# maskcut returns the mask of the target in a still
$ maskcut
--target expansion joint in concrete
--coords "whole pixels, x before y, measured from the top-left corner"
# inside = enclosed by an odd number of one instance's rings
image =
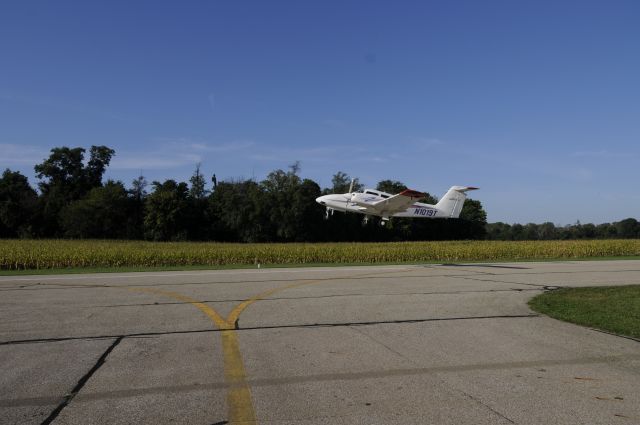
[[[122,341],[123,337],[122,336],[115,339],[113,342],[105,351],[90,370],[80,379],[71,392],[66,395],[62,401],[41,424],[44,425],[49,425],[57,418],[60,413],[73,399],[80,391],[91,377],[104,363],[108,356],[118,344]]]

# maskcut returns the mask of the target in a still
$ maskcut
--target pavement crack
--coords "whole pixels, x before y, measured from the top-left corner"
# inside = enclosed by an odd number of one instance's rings
[[[379,321],[346,322],[328,323],[299,324],[287,325],[260,326],[250,327],[245,327],[238,329],[243,331],[250,330],[275,329],[296,328],[340,327],[367,326],[386,324],[396,324],[419,323],[445,321],[471,320],[494,319],[536,318],[541,316],[537,314],[524,314],[522,315],[503,315],[481,316],[457,317],[434,318],[414,319],[406,319]]]
[[[343,276],[318,278],[288,279],[252,280],[235,281],[231,280],[227,281],[211,281],[189,282],[176,283],[174,282],[162,283],[158,282],[142,283],[127,285],[103,283],[92,283],[91,278],[78,278],[87,280],[87,282],[75,283],[47,283],[39,282],[37,286],[21,288],[16,287],[10,288],[0,288],[0,291],[30,291],[53,290],[83,289],[126,288],[153,287],[161,287],[165,286],[176,287],[180,287],[196,285],[220,285],[249,284],[269,284],[303,282],[332,282],[348,280],[365,280],[386,279],[389,272],[383,272],[373,275],[368,274],[365,276]],[[7,281],[11,283],[28,280],[36,280],[28,278],[21,278]],[[428,276],[406,276],[409,278],[422,278]],[[400,271],[394,271],[396,275]],[[408,272],[408,269],[401,272]],[[439,277],[436,275],[429,277]]]
[[[448,263],[444,263],[440,266],[447,267],[481,267],[488,268],[509,269],[513,269],[530,270],[532,267],[515,266],[496,264],[470,263],[472,264]],[[487,272],[483,272],[471,270],[472,272],[485,273]]]
[[[536,291],[540,290],[536,288],[509,288],[507,289],[471,290],[449,291],[412,292],[394,293],[364,293],[342,294],[336,294],[312,296],[307,296],[273,297],[261,299],[260,302],[296,300],[335,298],[364,297],[389,296],[426,295],[455,295],[475,293],[483,293]],[[189,304],[189,302],[175,301],[170,302],[155,302],[131,304],[120,304],[93,306],[88,306],[83,308],[91,308],[102,307],[107,308],[130,307],[138,307],[174,305],[182,305]],[[202,303],[220,303],[243,302],[246,300],[240,299],[219,299],[217,300],[201,300]]]
[[[41,424],[44,425],[49,425],[57,418],[60,413],[73,399],[80,391],[95,372],[104,364],[106,359],[116,346],[122,341],[123,337],[118,337],[113,342],[100,357],[94,365],[78,382],[69,394],[66,395],[62,401]]]
[[[489,282],[503,284],[508,284],[519,285],[530,286],[544,289],[550,285],[523,283],[519,282],[505,281],[494,279],[483,279],[476,277],[462,276],[458,276],[458,278],[466,280],[478,281],[483,282]]]
[[[70,341],[81,340],[99,340],[103,339],[126,338],[148,337],[178,334],[203,333],[215,332],[218,330],[212,329],[198,329],[194,330],[174,331],[152,332],[143,332],[126,334],[114,335],[79,336],[51,338],[39,338],[19,340],[15,340],[0,342],[0,346],[5,345],[32,344],[33,343],[50,343]]]
[[[536,314],[525,314],[521,315],[503,315],[481,316],[457,317],[432,318],[412,319],[405,319],[382,321],[374,321],[322,323],[275,325],[240,327],[238,321],[234,322],[235,330],[240,331],[296,328],[298,329],[309,328],[335,327],[372,326],[384,324],[394,324],[417,323],[445,321],[470,320],[497,319],[506,319],[537,318],[542,316]],[[79,340],[94,340],[120,338],[129,338],[159,336],[181,334],[200,333],[221,332],[221,329],[197,329],[193,330],[172,331],[154,332],[143,332],[126,334],[114,335],[80,336],[74,337],[40,338],[17,340],[13,340],[0,342],[0,346],[7,345],[27,344],[36,343],[50,343]]]

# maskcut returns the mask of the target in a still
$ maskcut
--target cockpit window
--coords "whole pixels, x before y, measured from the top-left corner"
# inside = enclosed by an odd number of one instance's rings
[[[381,197],[387,199],[385,198],[389,198],[389,195],[380,194]]]

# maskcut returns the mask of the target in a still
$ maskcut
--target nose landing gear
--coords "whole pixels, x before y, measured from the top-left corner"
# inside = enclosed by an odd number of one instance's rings
[[[328,219],[329,219],[329,217],[333,215],[334,211],[334,209],[327,207],[325,213],[325,220]]]

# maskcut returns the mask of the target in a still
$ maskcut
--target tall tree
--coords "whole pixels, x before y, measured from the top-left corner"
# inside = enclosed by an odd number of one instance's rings
[[[188,187],[186,183],[182,182],[178,183],[174,180],[169,179],[162,183],[155,181],[152,184],[154,191],[146,198],[146,203],[144,223],[146,237],[153,240],[163,241],[172,240],[185,240],[187,237],[187,227]]]
[[[80,198],[93,188],[101,185],[102,177],[115,151],[105,146],[90,146],[90,158],[86,166],[83,163],[85,148],[72,148],[64,147],[52,149],[49,158],[34,167],[37,177],[42,180],[39,184],[41,191],[45,196],[54,190],[66,200],[75,200]]]
[[[148,185],[148,183],[144,176],[140,175],[140,176],[133,180],[131,189],[129,190],[129,194],[138,201],[142,201],[147,195],[146,188]]]
[[[98,187],[102,184],[102,178],[106,169],[115,153],[115,150],[112,149],[105,146],[91,146],[90,151],[90,157],[87,165],[84,170],[86,177],[87,190]]]
[[[190,179],[191,186],[189,192],[190,197],[194,199],[204,199],[208,195],[208,191],[206,189],[206,181],[204,175],[200,172],[200,168],[201,164],[197,163],[194,173]]]
[[[3,173],[0,179],[0,237],[23,237],[32,236],[31,222],[35,212],[37,201],[37,194],[29,184],[27,178],[20,173],[6,169]]]
[[[100,186],[102,177],[115,151],[105,146],[92,146],[90,150],[90,157],[87,166],[83,163],[85,148],[73,148],[64,147],[52,149],[49,157],[43,163],[35,165],[36,176],[40,179],[39,187],[42,194],[41,198],[43,219],[43,232],[45,236],[55,236],[59,230],[59,211],[71,202],[83,198],[92,188]]]
[[[127,238],[132,239],[140,239],[144,238],[144,228],[145,202],[147,195],[146,187],[148,186],[148,183],[144,176],[141,175],[132,181],[131,187],[128,191],[128,195],[130,202],[130,216],[128,222]]]
[[[347,174],[339,170],[332,178],[332,188],[324,191],[327,193],[347,193],[353,181],[352,191],[360,191],[364,189],[364,186],[360,182],[358,178],[352,178]]]
[[[208,214],[207,201],[207,197],[210,192],[206,190],[206,181],[204,176],[200,170],[200,163],[198,163],[194,172],[190,180],[191,186],[189,190],[188,225],[188,238],[191,240],[204,240],[210,237],[211,222],[211,218]]]
[[[316,241],[322,238],[324,212],[322,206],[316,203],[315,199],[321,195],[321,190],[317,183],[309,179],[305,179],[295,188],[291,202],[291,209],[294,213],[291,225],[292,229],[292,233],[289,240],[301,242],[304,241]]]
[[[276,170],[270,173],[265,180],[261,183],[261,187],[264,191],[271,224],[275,229],[275,236],[277,240],[286,241],[295,240],[296,236],[295,212],[292,206],[294,196],[300,184],[300,178],[296,173],[298,169],[292,169],[288,172],[281,170]]]

